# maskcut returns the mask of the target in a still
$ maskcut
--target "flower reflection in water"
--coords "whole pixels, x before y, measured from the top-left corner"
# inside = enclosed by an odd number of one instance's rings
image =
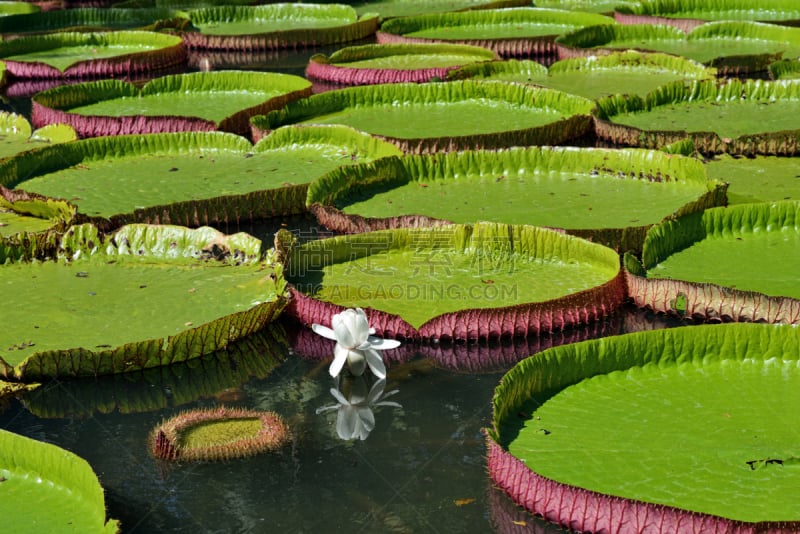
[[[373,408],[384,406],[403,408],[399,403],[385,400],[385,399],[399,392],[395,390],[384,393],[386,379],[380,379],[373,383],[368,393],[367,391],[368,383],[362,375],[349,380],[349,393],[345,395],[339,378],[335,377],[335,387],[331,388],[330,392],[336,400],[337,404],[318,408],[315,413],[320,414],[337,410],[336,428],[338,436],[343,440],[366,439],[375,426],[375,420]]]

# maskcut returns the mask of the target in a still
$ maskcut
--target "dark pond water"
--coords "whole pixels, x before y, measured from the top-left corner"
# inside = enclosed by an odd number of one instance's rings
[[[422,532],[561,532],[558,528],[540,521],[521,510],[493,486],[487,474],[482,430],[491,423],[491,398],[502,373],[520,359],[550,345],[666,325],[663,319],[632,311],[587,328],[554,335],[488,346],[470,345],[403,348],[402,357],[392,357],[385,392],[398,391],[388,399],[402,406],[374,406],[375,427],[363,440],[341,440],[336,430],[337,409],[317,412],[319,408],[336,406],[324,356],[333,349],[307,330],[283,322],[220,353],[188,364],[99,379],[53,382],[0,410],[0,428],[63,447],[88,460],[106,491],[109,517],[120,519],[125,533],[183,532],[192,533],[309,532],[389,533]],[[148,435],[157,423],[185,409],[223,405],[278,411],[293,428],[293,444],[279,452],[231,462],[164,465],[149,456]],[[290,54],[241,58],[239,64],[224,58],[211,58],[216,67],[267,70],[300,74],[313,50]],[[245,229],[268,240],[279,226],[314,233],[307,220],[289,219]],[[362,394],[374,384],[348,380],[339,385],[344,396]],[[27,115],[31,106],[25,97],[14,94],[4,107]],[[491,358],[504,363],[487,369],[478,364]]]

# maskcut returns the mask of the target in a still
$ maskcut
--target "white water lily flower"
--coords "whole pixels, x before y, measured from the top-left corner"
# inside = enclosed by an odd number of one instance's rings
[[[360,308],[355,309],[347,309],[340,313],[332,316],[332,329],[318,324],[312,324],[312,330],[322,336],[336,341],[334,352],[334,359],[329,369],[331,376],[335,377],[339,375],[346,361],[351,373],[356,376],[362,375],[367,365],[378,378],[386,378],[386,369],[382,359],[377,351],[399,347],[400,341],[385,339],[372,335],[375,330],[370,328],[365,312]]]

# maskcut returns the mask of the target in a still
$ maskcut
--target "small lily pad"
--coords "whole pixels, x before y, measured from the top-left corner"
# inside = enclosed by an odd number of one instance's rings
[[[311,78],[344,85],[356,85],[410,82],[429,82],[436,78],[443,79],[449,71],[465,65],[498,59],[494,53],[484,48],[465,45],[431,44],[387,44],[383,45],[366,45],[341,49],[329,56],[320,54],[312,57],[306,69],[306,75]]]
[[[436,14],[426,14],[392,19],[383,23],[376,35],[379,43],[403,43],[446,42],[481,46],[491,49],[504,58],[517,57],[548,57],[555,53],[554,39],[558,36],[582,27],[614,23],[613,19],[602,15],[551,9],[525,7],[491,10],[481,10]]]
[[[292,305],[288,311],[305,323],[323,324],[342,308],[361,307],[368,309],[370,324],[382,335],[406,338],[459,339],[497,338],[548,332],[587,323],[606,316],[618,307],[624,296],[617,254],[612,249],[550,230],[531,226],[479,223],[473,225],[457,225],[372,232],[313,241],[288,249],[280,232],[275,241],[292,287]]]
[[[645,276],[629,275],[629,291],[637,305],[657,311],[702,319],[719,320],[781,322],[796,324],[800,322],[800,294],[795,267],[800,259],[800,232],[796,221],[800,220],[800,201],[745,204],[713,209],[662,223],[651,228],[644,243],[642,261]]]
[[[0,429],[0,485],[3,491],[0,508],[4,523],[18,533],[65,532],[70,531],[91,534],[97,533],[112,534],[119,532],[119,521],[106,517],[103,489],[91,467],[85,460],[66,450],[51,444],[41,442]]]
[[[182,34],[187,47],[194,49],[253,50],[290,48],[339,44],[362,39],[374,34],[378,27],[378,17],[374,12],[360,17],[352,7],[340,4],[303,4],[278,3],[259,6],[223,6],[197,9],[188,11],[192,26]]]
[[[598,100],[594,113],[596,117],[595,129],[600,138],[618,144],[651,148],[660,148],[689,137],[699,153],[794,155],[798,152],[800,130],[794,118],[800,111],[800,85],[789,81],[768,82],[760,80],[734,80],[723,83],[712,81],[696,81],[685,84],[679,82],[662,86],[644,97],[615,95]]]
[[[15,78],[80,78],[132,76],[144,73],[151,73],[186,63],[186,53],[180,37],[153,32],[137,31],[120,31],[103,33],[61,33],[24,37],[0,42],[0,59],[5,60],[7,72]]]
[[[796,384],[800,376],[800,330],[786,325],[729,324],[685,327],[617,336],[553,348],[523,361],[506,374],[495,392],[493,426],[487,439],[489,473],[496,484],[527,510],[579,532],[639,532],[652,529],[661,532],[689,531],[722,532],[797,529],[800,524],[796,503],[800,495],[800,454],[796,439],[796,416],[774,407],[798,405],[800,398]]]
[[[651,151],[537,147],[499,151],[480,151],[386,159],[370,164],[334,170],[310,185],[307,202],[322,225],[337,231],[349,233],[429,223],[469,223],[485,221],[553,227],[622,250],[640,250],[647,228],[661,220],[723,204],[725,185],[720,181],[709,181],[701,164],[691,159]]]
[[[140,88],[132,83],[115,80],[109,80],[57,87],[37,94],[32,100],[32,122],[38,126],[54,123],[71,124],[82,137],[177,131],[212,131],[216,129],[242,135],[249,132],[249,117],[284,107],[287,102],[311,95],[311,83],[298,76],[266,72],[218,71],[166,76],[152,80]]]
[[[627,25],[619,24],[582,28],[558,37],[556,43],[560,59],[609,53],[615,50],[637,49],[641,51],[662,52],[687,58],[717,69],[720,76],[750,76],[765,71],[770,63],[783,56],[800,56],[800,29],[755,22],[723,21],[703,24],[687,34],[674,26],[642,24]]]
[[[613,94],[637,94],[643,96],[662,85],[681,80],[716,78],[716,71],[691,60],[660,53],[646,53],[630,50],[606,55],[568,59],[556,62],[547,68],[535,62],[510,60],[473,64],[448,72],[448,79],[478,79],[499,80],[526,83],[552,88],[594,100]]]
[[[390,84],[354,87],[331,91],[288,104],[281,110],[251,119],[254,139],[273,129],[287,124],[345,124],[391,141],[408,153],[420,153],[461,150],[471,148],[498,148],[515,145],[556,144],[582,136],[591,128],[586,119],[593,105],[589,100],[557,91],[503,82],[483,82],[465,80],[455,82],[420,84]]]
[[[354,164],[400,153],[393,145],[343,126],[319,127],[291,127],[278,130],[254,147],[244,138],[221,132],[189,132],[92,138],[27,153],[0,163],[7,186],[55,199],[64,199],[76,207],[82,218],[92,220],[107,230],[131,222],[165,223],[192,226],[243,221],[304,212],[308,182],[339,166]]]
[[[0,362],[4,375],[26,380],[59,376],[92,376],[137,370],[195,358],[223,348],[227,344],[260,329],[278,316],[284,305],[284,282],[279,270],[274,269],[270,257],[261,258],[260,241],[246,234],[225,235],[208,227],[195,230],[171,226],[129,225],[105,237],[89,224],[70,228],[60,243],[59,259],[34,263],[15,262],[3,264],[4,294],[16,304],[0,314],[4,327],[0,337]],[[118,318],[124,318],[125,328],[119,328]]]
[[[766,5],[758,0],[708,0],[701,2],[690,0],[641,0],[632,6],[623,5],[615,7],[615,19],[622,24],[669,24],[687,32],[709,21],[757,21],[797,26],[800,22],[800,8],[794,0],[772,0]]]

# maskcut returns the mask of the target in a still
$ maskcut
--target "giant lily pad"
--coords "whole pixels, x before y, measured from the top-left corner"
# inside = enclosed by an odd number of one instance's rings
[[[2,479],[3,497],[0,501],[0,512],[6,526],[19,533],[64,532],[100,533],[113,534],[119,532],[119,521],[106,518],[103,490],[93,470],[85,460],[66,450],[51,444],[41,442],[0,429],[0,479]]]
[[[733,156],[722,154],[705,161],[707,173],[710,178],[728,182],[727,197],[728,205],[758,202],[771,202],[783,200],[800,200],[800,158],[794,157],[759,156],[751,157]]]
[[[672,26],[643,24],[637,25],[608,25],[583,28],[556,38],[559,58],[605,54],[614,50],[631,49],[668,53],[688,58],[718,69],[718,74],[744,76],[765,71],[770,63],[783,56],[800,56],[800,29],[753,22],[724,21],[703,24],[687,34]]]
[[[622,5],[627,6],[636,6],[639,2],[635,0],[535,0],[534,5],[538,7],[578,11],[594,13],[611,14],[614,12],[615,8]]]
[[[384,19],[429,13],[463,11],[475,9],[495,9],[530,5],[530,0],[394,0],[360,0],[350,3],[359,14],[372,13],[378,13]]]
[[[349,165],[400,153],[395,146],[349,128],[329,127],[282,128],[254,147],[244,138],[220,132],[191,132],[92,138],[24,154],[0,163],[0,170],[7,186],[57,199],[65,199],[77,207],[80,217],[91,220],[105,228],[113,228],[129,222],[170,223],[191,226],[236,222],[304,212],[307,184],[315,178],[341,165]]]
[[[759,80],[730,80],[725,83],[702,81],[668,84],[652,92],[645,97],[617,95],[601,99],[597,102],[595,130],[600,138],[619,144],[654,148],[658,148],[689,137],[698,152],[705,154],[715,153],[792,155],[797,153],[800,130],[794,117],[800,110],[800,84],[789,81],[766,82]]]
[[[727,20],[768,22],[795,25],[800,25],[800,8],[795,0],[772,0],[766,5],[759,0],[640,0],[637,4],[630,6],[616,6],[615,19],[622,24],[668,24],[687,32],[706,22]]]
[[[548,68],[532,61],[521,61],[513,60],[473,64],[448,72],[448,79],[481,79],[511,81],[539,85],[578,95],[594,100],[601,97],[619,93],[644,95],[664,84],[687,79],[709,79],[715,77],[717,71],[690,60],[660,53],[646,53],[630,50],[607,55],[568,59],[556,62]]]
[[[5,62],[8,73],[16,78],[79,78],[129,76],[157,71],[186,63],[186,53],[180,37],[152,32],[136,31],[121,31],[102,33],[62,33],[26,37],[0,42],[0,56]]]
[[[400,43],[447,42],[483,46],[494,51],[503,57],[548,57],[555,53],[554,41],[557,36],[585,26],[613,24],[613,19],[602,15],[541,8],[511,8],[495,10],[482,10],[437,14],[426,14],[392,19],[383,23],[376,35],[379,43]]]
[[[383,45],[366,45],[344,48],[328,56],[320,54],[312,56],[306,69],[306,75],[311,78],[346,85],[356,85],[407,82],[428,82],[435,78],[443,79],[449,71],[465,65],[498,59],[494,53],[484,48],[464,45],[434,44],[387,44]]]
[[[263,72],[221,71],[166,76],[150,81],[140,89],[132,83],[110,80],[62,86],[40,93],[32,99],[32,122],[38,126],[54,123],[66,123],[72,125],[82,137],[177,131],[212,131],[217,129],[242,135],[249,133],[249,117],[284,107],[288,102],[311,94],[311,83],[298,76]]]
[[[776,407],[798,405],[800,394],[796,385],[800,375],[800,331],[795,327],[771,325],[735,324],[697,326],[630,334],[553,348],[521,362],[504,376],[494,395],[494,428],[488,432],[488,464],[491,477],[517,503],[548,520],[579,532],[717,532],[796,531],[800,526],[798,510],[800,476],[796,434],[797,414]]]
[[[468,152],[384,159],[371,164],[335,170],[312,183],[306,200],[322,225],[338,231],[355,232],[434,222],[470,223],[484,221],[555,227],[615,248],[640,250],[647,228],[663,219],[724,204],[725,183],[708,181],[702,164],[692,159],[650,151],[531,147],[504,151]]]
[[[648,232],[642,252],[643,273],[636,273],[635,267],[629,277],[629,292],[638,306],[699,319],[800,323],[800,290],[795,267],[800,259],[800,231],[797,222],[800,218],[800,201],[747,204],[712,209],[656,225]]]
[[[36,13],[40,11],[39,7],[29,2],[21,1],[3,1],[0,5],[0,16],[9,16],[14,15]]]
[[[777,80],[796,79],[800,78],[800,61],[796,59],[781,59],[769,65],[770,77]]]
[[[54,376],[92,376],[137,370],[187,360],[224,348],[229,343],[257,331],[277,317],[285,304],[283,276],[273,267],[271,255],[263,259],[259,240],[246,234],[225,235],[208,227],[195,230],[171,226],[130,225],[104,237],[92,225],[72,226],[60,244],[60,259],[35,263],[9,263],[2,266],[6,297],[15,304],[0,314],[4,327],[0,337],[2,374],[25,380]],[[121,329],[118,320],[125,320]]]
[[[167,8],[149,9],[126,9],[74,8],[25,14],[19,14],[0,18],[0,33],[6,37],[47,33],[59,31],[76,31],[149,30],[153,31],[169,27],[176,27],[189,22],[186,18],[180,17],[178,12]]]
[[[254,139],[274,128],[293,123],[319,124],[324,123],[346,124],[393,142],[406,152],[419,153],[460,150],[470,148],[497,148],[514,145],[557,144],[583,135],[591,128],[586,116],[594,105],[589,100],[557,91],[501,82],[481,82],[466,80],[457,82],[420,84],[391,84],[355,87],[331,91],[288,104],[281,110],[251,119]]]
[[[618,256],[613,250],[584,240],[542,228],[489,223],[372,232],[313,241],[294,247],[287,246],[286,238],[279,233],[276,243],[290,280],[294,285],[289,312],[305,323],[327,324],[333,314],[345,307],[362,307],[367,309],[370,325],[383,335],[407,338],[460,339],[494,338],[554,331],[590,322],[605,316],[618,307],[624,296]]]
[[[373,13],[359,17],[352,7],[339,4],[301,4],[278,3],[259,6],[225,6],[192,10],[189,14],[194,31],[183,32],[184,43],[191,48],[233,50],[276,49],[303,46],[315,46],[345,43],[362,39],[374,34],[378,27],[378,16]]]

